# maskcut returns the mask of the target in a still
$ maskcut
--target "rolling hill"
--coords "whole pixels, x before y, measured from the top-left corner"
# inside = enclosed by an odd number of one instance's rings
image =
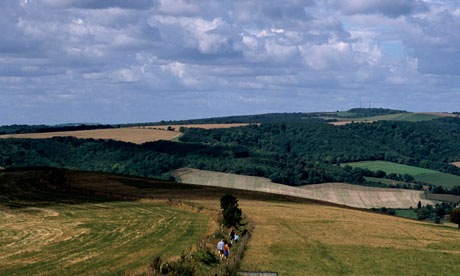
[[[341,183],[332,183],[308,185],[299,187],[293,187],[275,183],[266,178],[200,170],[194,169],[184,168],[171,172],[177,181],[183,183],[204,185],[246,190],[293,196],[323,201],[352,207],[363,208],[377,208],[381,207],[392,208],[405,208],[416,207],[419,201],[424,205],[428,204],[435,205],[438,201],[427,200],[422,191],[368,187]]]
[[[219,212],[219,197],[227,193],[236,194],[244,214],[248,215],[255,225],[241,264],[242,270],[277,271],[281,275],[432,275],[457,275],[460,258],[460,232],[455,228],[442,226],[375,213],[333,206],[316,201],[288,196],[216,187],[193,185],[113,174],[43,168],[4,170],[0,172],[0,187],[3,192],[0,198],[0,227],[3,238],[0,243],[0,275],[73,275],[77,274],[94,275],[119,275],[126,271],[141,271],[155,255],[171,257],[188,248],[209,228],[209,213]]]

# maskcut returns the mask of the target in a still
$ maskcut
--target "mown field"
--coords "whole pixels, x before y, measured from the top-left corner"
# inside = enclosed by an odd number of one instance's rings
[[[182,127],[191,128],[202,128],[207,129],[226,128],[250,125],[245,123],[236,123],[234,124],[203,124],[181,125],[141,126],[143,127],[116,128],[72,131],[52,132],[34,133],[16,134],[10,134],[0,135],[0,138],[21,138],[42,139],[56,137],[62,137],[69,136],[81,139],[99,139],[108,140],[108,139],[139,144],[161,140],[174,140],[183,134],[178,130]],[[168,130],[168,126],[174,128],[174,130]]]
[[[0,182],[3,192],[0,198],[0,275],[123,275],[126,271],[142,269],[156,256],[166,258],[178,256],[185,250],[189,250],[206,231],[209,219],[207,215],[171,206],[158,201],[147,200],[139,201],[112,201],[51,192],[44,188],[37,189],[32,186],[30,192],[22,193],[14,186],[24,178],[1,172]],[[34,175],[28,175],[28,180],[36,187],[40,185]]]
[[[254,220],[255,226],[242,265],[242,270],[253,271],[275,271],[282,275],[426,275],[457,275],[460,261],[460,230],[453,228],[433,225],[391,216],[312,204],[253,202],[241,201],[242,209]]]
[[[445,187],[449,188],[451,187],[460,185],[460,176],[449,174],[428,169],[411,166],[400,164],[384,161],[364,161],[358,162],[345,163],[341,165],[346,165],[368,169],[372,171],[382,170],[388,174],[390,173],[403,174],[408,174],[414,177],[415,180],[431,184]]]
[[[25,138],[40,139],[56,137],[69,136],[75,137],[81,139],[102,139],[106,140],[110,139],[120,141],[141,144],[147,142],[162,140],[171,140],[180,136],[182,134],[178,131],[169,131],[160,129],[136,128],[115,128],[111,129],[106,129],[86,130],[76,131],[56,132],[34,133],[0,135],[0,138]]]
[[[240,206],[254,223],[254,228],[242,261],[241,270],[275,271],[282,275],[457,275],[460,258],[460,231],[453,227],[447,227],[375,213],[331,206],[299,198],[248,191],[184,184],[111,174],[61,170],[57,174],[49,173],[48,169],[8,170],[0,172],[0,182],[3,192],[0,198],[0,260],[0,275],[123,275],[125,271],[141,271],[153,255],[178,256],[182,250],[187,250],[206,229],[209,219],[205,214],[219,212],[219,197],[226,193],[233,193],[239,200]],[[207,212],[188,210],[185,206],[198,206]],[[180,208],[167,203],[182,202],[185,207]],[[113,200],[103,200],[102,196],[110,196]],[[64,177],[65,181],[52,181]],[[92,196],[82,196],[83,192]]]
[[[299,187],[293,187],[275,183],[265,178],[240,175],[184,168],[171,172],[177,181],[184,183],[223,187],[229,188],[263,192],[293,196],[324,201],[347,206],[361,208],[385,207],[390,208],[405,208],[416,207],[420,200],[424,205],[429,204],[433,205],[438,202],[425,199],[423,191],[419,191],[399,189],[392,189],[369,187],[339,183],[332,183],[308,185]]]

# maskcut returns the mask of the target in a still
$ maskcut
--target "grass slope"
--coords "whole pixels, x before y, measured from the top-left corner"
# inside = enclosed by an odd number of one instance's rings
[[[192,213],[192,218],[186,211],[162,204],[170,200],[142,201],[110,201],[78,196],[79,191],[86,190],[97,195],[137,196],[159,199],[179,199],[188,204],[202,207],[213,212],[219,212],[219,197],[225,193],[232,193],[238,197],[243,213],[248,215],[255,224],[242,263],[242,270],[277,271],[281,275],[457,275],[460,258],[460,231],[452,227],[446,227],[380,214],[330,206],[292,197],[254,192],[196,185],[192,186],[176,183],[109,174],[72,171],[65,171],[68,183],[60,188],[72,189],[72,194],[58,193],[42,181],[44,173],[40,170],[18,171],[7,170],[0,172],[1,204],[0,275],[123,275],[123,268],[135,267],[151,254],[175,254],[184,241],[189,244],[187,237],[195,236],[190,229],[194,228],[193,223],[201,220],[199,213]]]
[[[349,122],[353,121],[356,122],[364,122],[369,121],[367,122],[384,121],[405,121],[416,122],[437,119],[443,117],[435,114],[417,113],[404,113],[390,114],[375,116],[365,117],[359,118],[347,117],[347,113],[345,113],[338,117],[331,117],[325,116],[320,118],[325,119],[337,119],[338,121]],[[352,112],[348,115],[354,115]]]
[[[458,265],[460,261],[460,233],[458,229],[428,224],[391,216],[346,209],[309,204],[250,202],[240,202],[243,209],[253,220],[256,226],[253,231],[241,268],[248,271],[275,271],[282,275],[423,275],[458,275]]]
[[[43,176],[31,174],[22,175],[21,171],[13,174],[2,171],[0,175],[0,185],[3,191],[0,201],[0,275],[123,275],[126,270],[133,270],[146,265],[158,254],[166,258],[173,256],[179,256],[183,250],[188,250],[206,231],[209,218],[205,215],[169,206],[151,201],[113,201],[75,196],[54,192],[40,186],[39,180]],[[25,183],[30,183],[29,191],[22,193],[15,187]]]
[[[339,183],[333,183],[309,185],[301,187],[292,187],[271,182],[269,179],[264,178],[208,171],[186,168],[173,171],[172,174],[180,182],[192,184],[206,185],[271,193],[300,197],[324,201],[352,207],[363,208],[381,207],[394,208],[403,208],[416,207],[419,200],[424,204],[435,204],[435,201],[425,199],[422,191],[395,189],[389,189],[369,187]]]
[[[400,164],[384,161],[364,161],[358,162],[345,163],[341,165],[348,165],[353,167],[357,167],[364,168],[374,171],[381,170],[387,173],[406,174],[412,175],[416,181],[419,181],[448,188],[460,185],[460,176],[449,174],[428,169],[411,166]]]

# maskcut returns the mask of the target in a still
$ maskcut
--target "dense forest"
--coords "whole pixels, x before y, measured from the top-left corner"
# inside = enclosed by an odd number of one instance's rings
[[[89,139],[84,140],[68,137],[35,140],[27,139],[0,139],[0,165],[5,167],[48,166],[101,171],[153,177],[170,178],[168,171],[186,166],[203,169],[266,177],[275,182],[291,185],[301,185],[333,181],[367,185],[385,185],[366,181],[363,176],[382,177],[381,173],[376,173],[363,169],[339,165],[346,162],[368,160],[383,160],[432,169],[453,174],[460,175],[460,169],[447,163],[460,160],[460,118],[442,118],[434,120],[419,122],[399,122],[383,121],[370,124],[362,123],[334,126],[320,122],[300,123],[273,123],[224,129],[209,129],[185,128],[179,142],[160,141],[137,145],[129,143]],[[460,194],[460,186],[450,190],[442,189],[444,193]],[[391,177],[403,180],[411,180],[409,175],[397,175]],[[410,188],[421,188],[422,183],[416,183]]]
[[[5,134],[11,134],[34,133],[53,132],[68,131],[86,130],[99,129],[103,129],[112,128],[115,126],[110,125],[94,124],[90,125],[82,124],[75,125],[56,126],[40,125],[16,125],[0,126],[0,135]]]

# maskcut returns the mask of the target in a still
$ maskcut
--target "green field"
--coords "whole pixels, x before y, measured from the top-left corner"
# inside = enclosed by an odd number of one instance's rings
[[[413,219],[417,219],[417,212],[413,209],[396,209],[395,211],[395,215],[398,216]]]
[[[354,167],[358,167],[371,170],[372,171],[382,170],[388,174],[392,173],[401,174],[408,174],[414,177],[415,180],[426,183],[449,188],[460,185],[460,176],[449,174],[428,169],[411,166],[400,164],[384,161],[363,161],[359,162],[353,162],[341,164],[344,166],[347,165]]]
[[[22,193],[13,190],[11,175],[0,174],[1,188],[9,192],[0,196],[0,275],[122,275],[128,270],[134,270],[145,267],[156,255],[165,258],[181,255],[182,251],[190,249],[206,231],[209,217],[205,215],[150,201],[107,201],[75,196],[54,194],[50,192]]]
[[[380,121],[384,120],[391,121],[409,121],[414,122],[430,120],[438,118],[441,118],[441,116],[429,114],[415,113],[402,113],[398,114],[392,114],[377,116],[359,118],[355,121]]]
[[[346,116],[352,116],[356,114],[352,113],[346,112],[337,113],[337,117],[329,116],[323,116],[320,118],[327,119],[336,119],[339,121],[353,121],[357,122],[364,121],[407,121],[416,122],[430,120],[434,119],[441,118],[441,116],[432,114],[414,113],[402,113],[382,115],[378,116],[374,116],[358,118],[351,118]]]

